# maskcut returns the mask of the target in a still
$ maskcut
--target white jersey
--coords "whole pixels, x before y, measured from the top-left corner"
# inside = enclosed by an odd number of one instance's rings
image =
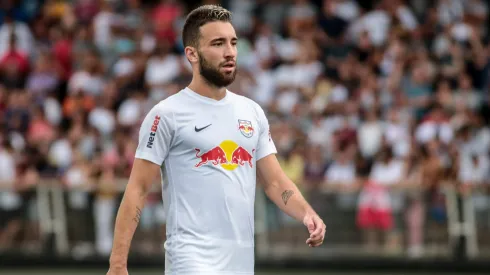
[[[256,181],[256,162],[265,156],[276,153],[276,148],[271,138],[267,119],[261,107],[251,100],[228,91],[223,99],[219,101],[199,95],[187,87],[178,93],[162,101],[152,108],[141,125],[136,157],[161,165],[164,207],[167,218],[166,265],[166,274],[192,275],[221,274],[254,274],[254,208]]]

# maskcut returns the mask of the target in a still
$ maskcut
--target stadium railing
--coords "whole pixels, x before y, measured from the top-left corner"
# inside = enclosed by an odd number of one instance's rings
[[[261,188],[257,188],[256,201],[256,241],[257,259],[263,261],[288,258],[317,260],[342,257],[369,258],[405,258],[413,256],[407,248],[408,225],[405,218],[407,206],[406,200],[398,212],[393,213],[395,217],[397,244],[389,249],[380,246],[376,248],[366,246],[361,229],[356,225],[357,205],[357,192],[349,198],[334,192],[314,190],[305,192],[305,196],[326,222],[327,226],[327,235],[323,246],[314,250],[308,248],[305,244],[307,233],[303,225],[286,216],[267,198]],[[456,246],[461,245],[459,241],[463,236],[466,249],[466,257],[473,258],[483,257],[490,258],[490,238],[488,232],[490,225],[490,206],[488,194],[485,198],[487,202],[486,207],[475,210],[475,198],[471,196],[460,196],[453,184],[445,184],[443,189],[445,214],[439,218],[426,206],[424,211],[423,242],[424,249],[423,258],[450,258],[454,256]],[[39,240],[43,248],[48,247],[43,243],[51,241],[56,257],[70,257],[72,246],[69,236],[69,223],[67,207],[67,194],[74,190],[68,188],[57,179],[42,179],[32,190],[33,195],[27,203],[39,224]],[[115,209],[117,209],[128,179],[118,179],[112,191],[117,193]],[[9,184],[0,184],[0,192],[12,191]],[[83,190],[92,196],[100,190],[89,188]],[[152,193],[161,193],[159,184],[155,184]],[[406,198],[404,191],[399,191],[398,198]],[[93,227],[93,222],[78,225]],[[9,221],[3,221],[1,225],[6,225]],[[85,211],[93,211],[92,206]],[[157,254],[163,256],[162,249]],[[382,237],[392,238],[386,234]],[[0,253],[8,253],[9,249]]]
[[[393,194],[400,203],[393,210],[394,229],[387,231],[377,232],[378,245],[374,247],[366,244],[365,236],[368,230],[359,228],[356,222],[358,211],[358,192],[347,194],[340,194],[336,192],[315,190],[304,193],[312,205],[324,220],[327,226],[327,233],[323,246],[313,251],[304,244],[307,234],[303,225],[294,221],[279,211],[266,197],[263,192],[257,192],[257,253],[260,257],[269,258],[285,257],[290,258],[315,258],[343,257],[368,258],[377,257],[404,258],[429,257],[448,258],[452,257],[453,249],[459,233],[454,230],[458,225],[457,195],[452,187],[445,187],[442,191],[445,197],[444,216],[436,219],[430,210],[429,202],[423,201],[423,211],[418,214],[423,216],[423,224],[421,228],[422,244],[423,253],[410,252],[407,243],[409,232],[409,225],[406,217],[410,202],[407,198],[409,193],[404,190],[400,190]],[[392,245],[385,244],[385,239],[392,239],[396,242]]]

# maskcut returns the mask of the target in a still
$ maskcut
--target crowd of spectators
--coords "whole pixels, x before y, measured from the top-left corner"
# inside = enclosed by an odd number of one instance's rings
[[[140,124],[145,115],[155,104],[185,87],[191,79],[190,65],[183,54],[181,31],[187,12],[199,4],[221,4],[233,12],[234,25],[239,36],[238,49],[239,73],[229,90],[256,100],[267,112],[281,165],[306,195],[317,192],[338,192],[338,208],[356,209],[358,225],[370,246],[375,245],[374,228],[387,232],[387,247],[399,247],[405,242],[411,255],[422,255],[424,242],[424,224],[429,221],[444,222],[446,215],[441,186],[452,183],[462,194],[473,197],[477,211],[489,210],[490,204],[489,190],[490,114],[489,72],[490,64],[489,1],[477,0],[381,0],[377,1],[351,0],[237,0],[196,2],[171,0],[5,0],[0,2],[0,182],[4,183],[0,195],[1,224],[0,233],[0,249],[9,249],[22,227],[22,223],[37,224],[35,197],[27,191],[46,178],[58,178],[65,187],[97,187],[94,195],[82,190],[69,193],[67,199],[69,220],[90,220],[96,225],[93,234],[75,225],[69,232],[78,249],[89,246],[86,242],[93,235],[96,251],[104,256],[110,252],[112,237],[111,218],[115,213],[119,193],[115,186],[118,178],[128,178],[133,160]],[[150,198],[142,220],[143,231],[165,225],[158,193]],[[488,217],[482,216],[477,223],[490,229]],[[405,220],[393,220],[393,212],[407,215]],[[31,232],[22,239],[36,240],[35,233]],[[400,227],[408,229],[402,234],[395,229]]]

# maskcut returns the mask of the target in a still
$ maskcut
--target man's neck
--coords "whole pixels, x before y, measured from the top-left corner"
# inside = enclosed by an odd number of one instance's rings
[[[202,96],[210,98],[218,101],[222,99],[226,96],[226,87],[217,87],[211,84],[210,84],[203,79],[194,77],[190,84],[188,86],[189,89]]]

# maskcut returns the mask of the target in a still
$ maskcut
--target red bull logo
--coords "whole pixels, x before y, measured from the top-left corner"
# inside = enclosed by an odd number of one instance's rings
[[[252,161],[253,157],[252,155],[255,150],[254,148],[251,155],[244,147],[240,146],[233,141],[229,140],[224,140],[221,144],[206,152],[202,153],[200,149],[196,148],[196,157],[201,160],[194,166],[199,167],[206,164],[213,165],[219,165],[225,169],[231,171],[235,169],[240,166],[245,166],[247,165],[252,168],[253,166]]]
[[[246,120],[238,120],[239,124],[238,128],[243,135],[248,138],[252,137],[254,133],[254,129],[251,122]]]

